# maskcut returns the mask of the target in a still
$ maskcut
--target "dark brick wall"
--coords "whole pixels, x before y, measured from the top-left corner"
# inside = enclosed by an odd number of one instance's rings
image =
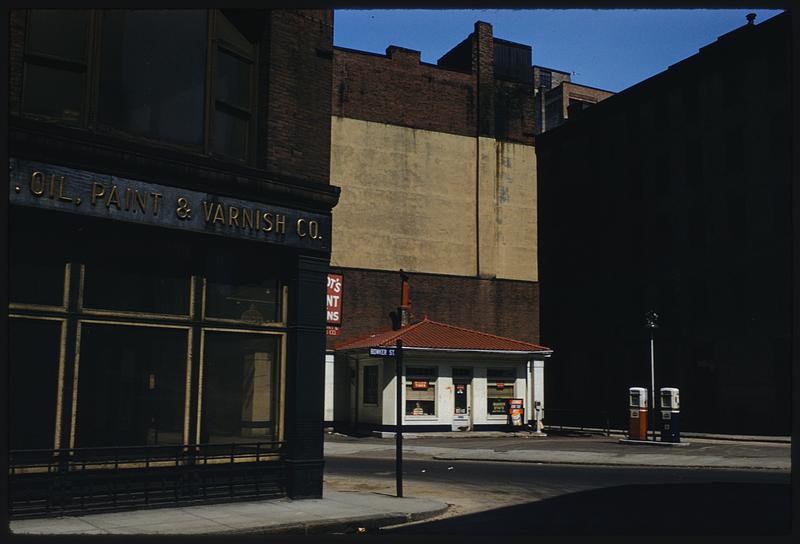
[[[272,10],[271,14],[269,58],[269,93],[268,97],[266,167],[270,171],[323,182],[329,182],[331,97],[333,16],[332,10]]]
[[[24,10],[11,10],[9,19],[9,78],[8,82],[9,104],[9,113],[14,114],[19,113],[20,107],[22,85],[23,59],[26,15]]]
[[[532,145],[534,114],[531,84],[496,80],[493,72],[494,54],[491,24],[477,22],[473,34],[440,59],[439,65],[420,63],[420,52],[389,46],[385,56],[338,48],[334,49],[333,97],[333,115],[355,119],[468,136],[479,135]]]
[[[420,320],[426,315],[433,320],[525,341],[537,343],[539,339],[539,284],[534,282],[503,280],[486,280],[477,278],[415,273],[408,273],[412,316]],[[327,348],[333,350],[336,344],[380,330],[392,329],[393,315],[400,303],[401,278],[398,272],[360,269],[335,269],[331,272],[343,274],[343,299],[341,337],[328,337]]]
[[[550,408],[609,409],[613,426],[627,426],[626,396],[628,387],[650,385],[649,335],[644,328],[644,313],[653,308],[660,316],[655,338],[655,387],[680,387],[684,430],[741,434],[789,434],[791,406],[791,276],[792,270],[790,113],[789,20],[787,13],[752,27],[740,28],[669,69],[584,111],[580,117],[538,137],[539,237],[542,342],[555,350],[547,371],[546,394]],[[768,80],[756,76],[768,65]]]
[[[335,48],[332,98],[334,115],[356,119],[469,136],[475,136],[475,96],[474,79],[471,74],[447,70],[428,64],[420,64],[418,51],[413,55],[407,50],[389,48],[386,56],[381,56]]]

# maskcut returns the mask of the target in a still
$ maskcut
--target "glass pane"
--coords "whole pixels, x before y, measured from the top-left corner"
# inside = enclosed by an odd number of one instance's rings
[[[81,328],[77,417],[77,447],[128,446],[179,444],[183,442],[188,331],[162,328],[138,327],[84,323]]]
[[[88,10],[81,10],[34,9],[30,11],[29,42],[28,50],[32,53],[40,53],[82,62],[86,56],[86,44],[88,20]]]
[[[16,254],[11,260],[10,267],[9,297],[11,302],[15,303],[57,306],[63,306],[64,300],[65,270],[65,263],[61,261],[49,262],[43,259],[16,258]]]
[[[213,151],[220,154],[245,160],[247,156],[247,150],[248,130],[249,122],[233,115],[218,110],[215,112],[214,123]]]
[[[217,59],[216,99],[244,109],[249,109],[250,103],[250,82],[251,64],[219,47]]]
[[[28,113],[51,116],[72,122],[80,121],[84,73],[53,68],[27,63],[25,69],[23,110]]]
[[[203,142],[203,104],[205,92],[205,74],[207,43],[207,12],[203,10],[109,10],[104,12],[99,114],[101,122],[143,136],[171,142],[199,145]]]
[[[190,285],[189,272],[180,268],[151,263],[146,265],[127,260],[112,262],[86,264],[84,274],[84,308],[182,315],[189,315]]]
[[[411,385],[406,385],[406,394],[405,411],[406,415],[414,416],[431,415],[435,415],[436,401],[435,384],[431,383],[427,390],[413,390]]]
[[[280,320],[280,286],[278,280],[267,276],[256,266],[245,267],[240,263],[221,257],[209,263],[207,271],[207,281],[205,297],[205,317],[230,319],[252,323],[261,323],[276,322]]]
[[[54,447],[54,436],[61,334],[62,322],[56,321],[10,318],[9,323],[9,396],[10,404],[9,431],[10,449],[50,449]]]
[[[276,336],[240,333],[206,332],[204,339],[203,388],[201,434],[201,443],[263,442],[275,440],[277,404],[278,394],[279,340]]]

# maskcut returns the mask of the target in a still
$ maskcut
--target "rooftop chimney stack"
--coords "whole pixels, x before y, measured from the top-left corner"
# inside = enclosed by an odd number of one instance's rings
[[[750,13],[746,15],[746,18],[748,22],[747,24],[749,25],[753,25],[756,17],[756,14],[754,13]]]
[[[409,296],[409,283],[407,274],[400,268],[400,273],[402,282],[401,287],[401,304],[398,308],[398,312],[400,316],[400,326],[401,328],[409,325],[410,321],[410,314],[411,304]]]

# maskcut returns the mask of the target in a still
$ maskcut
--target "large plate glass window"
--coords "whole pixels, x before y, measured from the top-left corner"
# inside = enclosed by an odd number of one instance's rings
[[[201,427],[201,443],[261,442],[277,440],[276,426],[279,395],[280,335],[233,332],[205,331],[203,341]]]
[[[81,326],[78,372],[76,447],[135,446],[177,444],[183,443],[186,412],[187,359],[189,334],[188,329],[91,323],[83,322]]]
[[[507,407],[508,399],[514,398],[514,389],[516,374],[513,369],[487,369],[487,415],[507,415]]]
[[[436,368],[408,367],[406,374],[406,395],[405,412],[407,416],[436,416],[436,390],[437,372]]]
[[[128,260],[110,260],[88,263],[84,269],[84,289],[83,308],[188,316],[190,307],[190,277],[188,272],[176,264],[168,263],[162,260],[157,262],[134,262]]]
[[[10,413],[8,429],[9,445],[11,450],[30,449],[48,449],[54,447],[59,371],[64,320],[10,318],[8,323],[9,343],[8,347],[9,407]]]
[[[207,277],[204,298],[204,316],[209,319],[228,320],[256,324],[281,322],[281,294],[279,281],[267,271],[261,263],[257,265],[255,260],[250,262],[226,253],[220,252],[208,257],[206,268]]]

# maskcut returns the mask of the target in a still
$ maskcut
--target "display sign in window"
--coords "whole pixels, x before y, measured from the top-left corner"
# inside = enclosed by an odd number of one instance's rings
[[[436,416],[436,378],[437,376],[435,368],[407,368],[406,396],[405,411],[407,416]]]
[[[508,400],[514,398],[514,384],[516,375],[514,369],[487,369],[487,415],[507,416],[508,412]]]

